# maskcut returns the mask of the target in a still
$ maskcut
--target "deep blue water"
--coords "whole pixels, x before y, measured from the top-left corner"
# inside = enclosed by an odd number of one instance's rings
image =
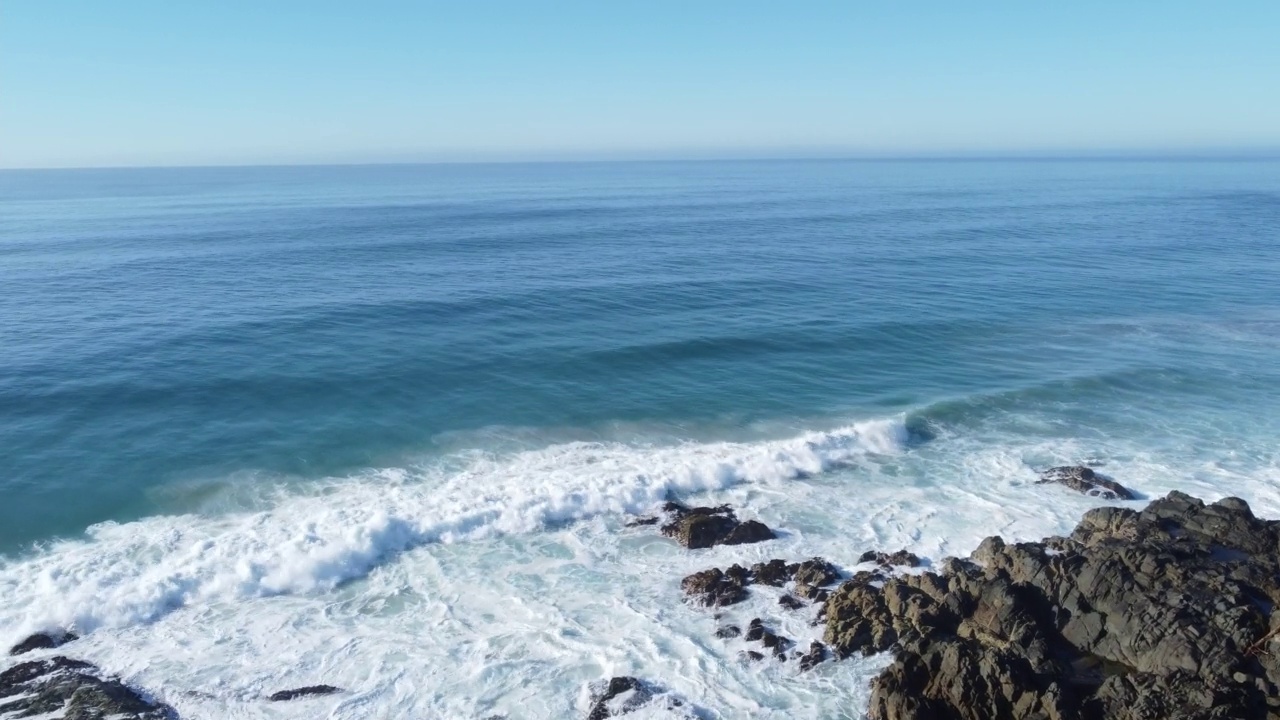
[[[1127,435],[1136,441],[1195,430],[1205,443],[1267,469],[1276,457],[1256,441],[1280,428],[1280,168],[1276,162],[1075,161],[841,162],[832,161],[36,171],[0,171],[0,552],[15,553],[37,540],[78,535],[90,524],[202,508],[201,488],[227,481],[300,483],[403,463],[496,439],[532,444],[634,433],[682,439],[744,438],[776,428],[824,427],[843,419],[907,413],[915,442],[940,430],[987,431],[999,416],[1003,432],[1062,437]],[[1054,414],[1051,424],[1019,425],[1007,418],[1023,410]]]

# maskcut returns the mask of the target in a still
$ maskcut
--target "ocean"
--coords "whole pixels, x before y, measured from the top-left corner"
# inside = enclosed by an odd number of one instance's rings
[[[1087,462],[1148,499],[1179,489],[1208,500],[1239,495],[1267,518],[1280,515],[1280,162],[1147,160],[638,162],[628,163],[0,171],[0,646],[42,629],[72,628],[83,637],[63,650],[149,690],[190,718],[585,718],[589,682],[630,674],[661,684],[701,718],[861,718],[882,657],[852,658],[801,673],[795,663],[742,661],[743,642],[715,638],[718,623],[764,617],[803,647],[822,634],[807,611],[785,612],[767,587],[723,613],[682,603],[680,578],[711,566],[822,556],[848,570],[864,551],[908,549],[932,561],[968,553],[988,534],[1020,541],[1068,531],[1098,500],[1034,481],[1050,465]],[[669,498],[732,506],[779,531],[773,542],[691,551],[631,522]],[[320,683],[342,686],[344,694],[290,703],[263,702],[270,691]]]

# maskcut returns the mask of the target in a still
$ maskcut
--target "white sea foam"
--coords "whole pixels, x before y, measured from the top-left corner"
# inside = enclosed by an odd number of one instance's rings
[[[45,602],[21,608],[18,617],[5,617],[7,630],[23,632],[46,627],[72,627],[81,631],[151,621],[177,608],[210,600],[322,591],[363,575],[387,557],[417,545],[483,538],[494,534],[525,533],[602,514],[644,513],[669,495],[716,491],[741,482],[768,484],[822,472],[870,453],[895,453],[906,444],[906,431],[901,419],[860,423],[828,432],[816,432],[781,441],[748,444],[724,443],[637,448],[618,443],[571,443],[499,457],[477,454],[458,471],[447,472],[437,467],[381,470],[364,476],[318,482],[307,495],[285,495],[267,510],[209,518],[189,516],[156,517],[128,524],[105,523],[88,529],[89,540],[62,542],[34,557],[0,566],[2,581],[20,595],[23,588],[38,588]]]
[[[257,510],[208,516],[153,517],[136,523],[95,527],[87,540],[61,543],[0,565],[0,641],[43,627],[72,625],[90,632],[68,650],[159,694],[188,717],[281,718],[479,717],[558,718],[586,716],[588,683],[619,674],[654,680],[702,718],[860,718],[869,696],[868,682],[889,658],[853,658],[800,674],[795,662],[743,662],[744,641],[715,639],[715,626],[759,617],[803,648],[822,634],[807,611],[780,610],[775,588],[753,588],[751,597],[716,620],[710,611],[680,603],[680,577],[713,565],[821,555],[849,569],[864,550],[905,548],[936,561],[949,554],[967,554],[987,534],[1025,540],[1067,531],[1097,500],[1035,483],[1034,467],[1089,457],[1104,462],[1109,474],[1150,497],[1178,487],[1211,500],[1231,493],[1248,499],[1262,516],[1280,517],[1280,468],[1273,453],[1239,458],[1201,451],[1181,438],[1165,446],[940,431],[931,442],[910,446],[901,417],[768,442],[674,444],[572,443],[497,455],[474,452],[420,467],[378,471],[282,491]],[[782,531],[776,542],[689,552],[645,528],[625,528],[627,515],[651,510],[669,491],[733,505]],[[340,685],[343,695],[279,704],[261,700],[275,690],[317,683]]]

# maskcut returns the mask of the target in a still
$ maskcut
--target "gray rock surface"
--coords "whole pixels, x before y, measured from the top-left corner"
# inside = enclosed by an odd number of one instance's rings
[[[661,526],[661,533],[675,539],[686,548],[699,549],[722,544],[733,545],[766,541],[776,537],[772,530],[759,521],[751,520],[740,522],[731,507],[725,505],[714,507],[688,507],[676,502],[667,502],[662,509],[669,520]]]
[[[968,560],[950,560],[937,572],[892,577],[860,572],[832,593],[826,603],[825,640],[839,656],[894,651],[894,662],[874,681],[870,715],[877,720],[1023,718],[1125,720],[1171,720],[1280,719],[1280,537],[1280,522],[1256,519],[1242,500],[1230,498],[1209,505],[1176,491],[1139,511],[1110,507],[1088,511],[1070,537],[1012,544],[995,537],[986,539]]]
[[[646,717],[652,717],[657,713],[665,717],[688,718],[696,717],[684,702],[650,683],[634,677],[621,676],[594,685],[591,689],[592,705],[586,720],[604,720],[629,714],[643,708],[646,712]]]
[[[75,633],[59,631],[57,632],[44,632],[32,634],[12,647],[8,653],[12,656],[17,656],[41,649],[54,649],[78,639]]]
[[[696,573],[683,579],[682,587],[689,601],[706,606],[723,606],[737,603],[747,599],[749,585],[757,583],[781,588],[791,582],[795,582],[795,594],[814,602],[820,602],[826,599],[827,588],[840,577],[835,567],[821,558],[814,558],[800,563],[787,563],[780,559],[754,564],[749,570],[737,564],[725,570],[714,568]],[[797,609],[802,606],[801,600],[785,594],[780,600],[781,604],[789,609]]]
[[[92,664],[63,657],[53,658],[20,663],[0,673],[0,717],[9,718],[38,717],[42,720],[165,720],[177,717],[172,708],[149,699],[137,691],[116,680],[104,678]]]
[[[1051,468],[1041,474],[1038,484],[1054,483],[1063,485],[1084,494],[1110,500],[1131,500],[1137,497],[1131,490],[1085,466],[1064,466]]]

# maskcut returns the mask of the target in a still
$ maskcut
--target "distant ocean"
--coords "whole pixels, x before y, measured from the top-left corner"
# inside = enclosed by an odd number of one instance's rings
[[[1240,495],[1262,516],[1280,517],[1280,162],[1106,161],[731,162],[39,171],[0,171],[0,646],[45,627],[77,630],[76,654],[155,692],[189,718],[585,717],[585,684],[622,673],[658,681],[708,718],[861,718],[880,658],[854,658],[801,673],[794,663],[739,661],[740,643],[715,639],[711,611],[681,603],[680,578],[714,565],[819,555],[848,568],[864,550],[905,548],[934,560],[969,553],[987,534],[1022,540],[1068,531],[1097,500],[1034,482],[1042,468],[1087,462],[1150,499],[1176,488],[1208,499]],[[779,530],[775,542],[690,552],[629,521],[672,496],[699,503],[728,503]],[[734,622],[764,615],[803,646],[822,631],[764,594],[725,611]],[[261,703],[264,692],[314,683],[341,685],[347,694],[289,704]]]

